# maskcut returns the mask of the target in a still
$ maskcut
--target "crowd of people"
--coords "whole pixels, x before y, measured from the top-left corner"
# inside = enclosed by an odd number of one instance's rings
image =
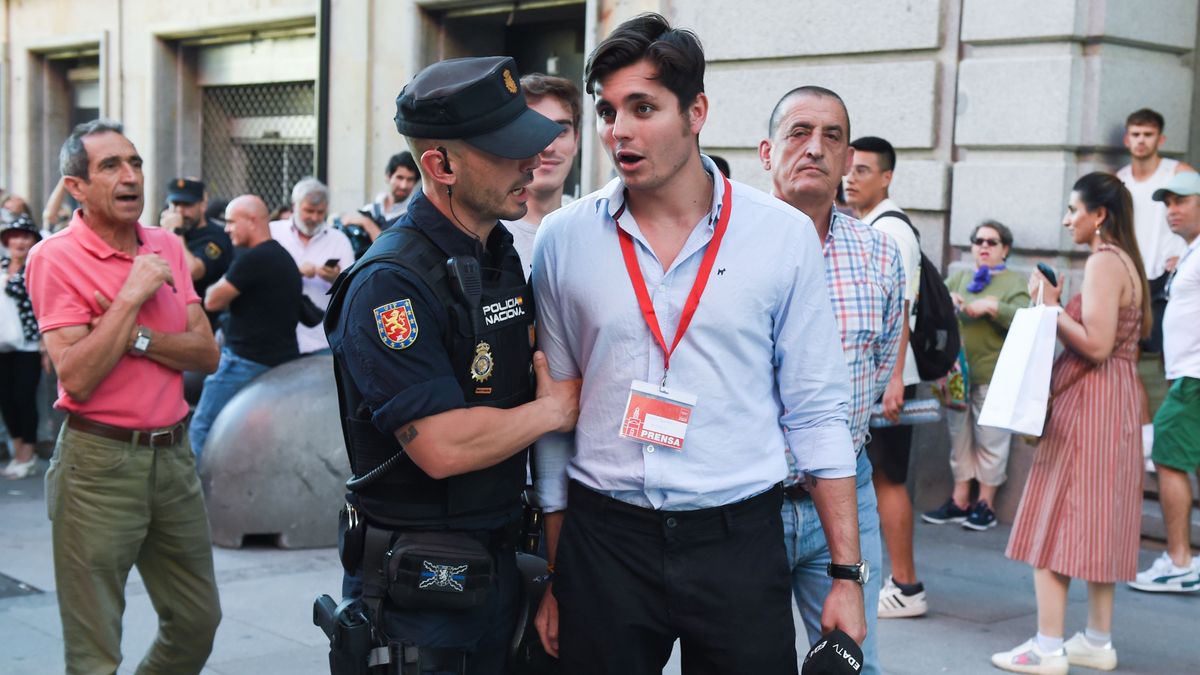
[[[858,668],[803,671],[882,673],[877,621],[922,616],[930,609],[913,557],[912,416],[932,366],[917,318],[941,276],[923,255],[920,232],[889,192],[899,160],[887,139],[851,135],[851,112],[835,90],[797,86],[763,114],[767,133],[757,149],[770,194],[734,182],[697,144],[709,111],[699,39],[651,14],[619,26],[587,59],[586,86],[615,176],[606,187],[573,201],[564,189],[580,147],[583,97],[572,81],[535,73],[521,77],[508,57],[465,59],[428,66],[400,94],[395,124],[410,146],[385,165],[386,190],[355,212],[331,216],[326,185],[305,177],[276,211],[252,193],[217,201],[196,177],[173,178],[155,228],[143,226],[142,160],[119,124],[103,119],[78,126],[62,147],[60,180],[37,226],[28,202],[8,194],[3,203],[0,314],[0,408],[11,439],[6,478],[24,478],[37,471],[35,391],[43,372],[56,372],[65,423],[46,476],[68,671],[118,667],[124,578],[136,563],[160,614],[160,633],[143,662],[169,672],[198,672],[221,617],[197,472],[214,420],[237,392],[271,368],[308,354],[332,354],[354,481],[341,529],[346,592],[387,640],[417,647],[430,667],[459,659],[473,673],[502,673],[520,595],[512,535],[528,481],[545,516],[546,588],[535,616],[540,645],[570,673],[658,673],[679,639],[685,672],[798,673],[791,603],[799,608],[814,664],[833,642]],[[1000,670],[1058,675],[1073,665],[1112,670],[1115,583],[1147,591],[1200,592],[1200,561],[1190,549],[1191,475],[1200,465],[1200,243],[1200,173],[1160,154],[1165,120],[1152,110],[1138,110],[1125,123],[1130,166],[1080,177],[1069,194],[1062,225],[1087,256],[1081,272],[1009,269],[1014,232],[993,219],[972,230],[969,264],[943,282],[960,340],[961,400],[952,408],[949,498],[920,520],[978,531],[994,528],[1014,435],[978,422],[1014,315],[1032,302],[1061,308],[1046,425],[1023,490],[1005,555],[1031,565],[1038,610],[1035,637],[991,659]],[[1149,570],[1138,571],[1145,435],[1150,440],[1169,546]],[[431,580],[401,593],[380,576],[377,556],[423,555],[435,542],[464,582],[427,567]],[[1065,608],[1071,579],[1088,583],[1088,624],[1066,640]],[[1167,399],[1153,412],[1138,361],[1161,359]],[[479,601],[450,607],[421,593],[428,585],[468,587]],[[206,374],[191,421],[180,382],[184,371]],[[776,263],[762,265],[764,240]]]

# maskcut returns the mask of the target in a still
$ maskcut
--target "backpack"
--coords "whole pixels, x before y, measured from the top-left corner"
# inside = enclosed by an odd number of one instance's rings
[[[943,377],[953,368],[959,356],[960,340],[956,311],[949,291],[938,269],[922,251],[920,263],[920,279],[916,303],[912,310],[916,317],[915,327],[910,331],[910,343],[921,381],[931,381]],[[899,211],[888,211],[876,218],[892,217],[900,219],[911,228],[919,243],[921,235],[906,215]]]

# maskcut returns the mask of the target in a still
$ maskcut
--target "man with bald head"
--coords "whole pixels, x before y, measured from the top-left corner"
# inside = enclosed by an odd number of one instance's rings
[[[226,229],[234,245],[242,249],[225,275],[207,290],[204,301],[205,308],[211,312],[228,309],[228,318],[224,328],[225,338],[218,370],[205,379],[203,391],[190,426],[190,439],[199,464],[211,424],[228,401],[254,378],[272,367],[300,356],[295,328],[301,317],[302,286],[300,273],[290,254],[271,237],[268,208],[256,195],[243,195],[232,200],[225,209]]]

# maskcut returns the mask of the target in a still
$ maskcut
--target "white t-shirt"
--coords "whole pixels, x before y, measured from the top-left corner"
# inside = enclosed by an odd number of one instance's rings
[[[1166,379],[1173,380],[1183,376],[1200,379],[1200,331],[1195,330],[1200,324],[1200,251],[1200,237],[1197,237],[1186,250],[1169,285],[1169,297],[1163,322],[1163,349]]]
[[[271,236],[283,246],[294,259],[298,268],[306,261],[319,268],[329,259],[337,258],[343,271],[354,262],[353,248],[346,235],[326,224],[306,243],[302,241],[292,221],[288,219],[270,222]],[[328,348],[328,342],[322,325],[311,327],[297,324],[297,340],[300,353],[305,354]],[[326,309],[330,298],[327,294],[332,284],[315,275],[302,280],[303,291],[319,308]]]
[[[1152,196],[1155,191],[1166,186],[1176,172],[1179,162],[1173,159],[1163,158],[1154,174],[1144,181],[1134,181],[1131,166],[1122,167],[1116,174],[1130,192],[1133,204],[1135,233],[1148,279],[1156,279],[1165,273],[1165,263],[1168,258],[1181,255],[1188,248],[1184,239],[1170,231],[1166,218],[1166,207],[1164,203],[1152,200]]]
[[[534,241],[538,226],[523,220],[512,221],[502,220],[500,221],[511,234],[513,238],[513,244],[519,256],[527,280],[529,279],[532,267]]]
[[[900,250],[905,278],[905,299],[909,304],[910,311],[909,320],[910,332],[915,326],[915,314],[910,313],[916,302],[919,289],[921,253],[919,242],[911,227],[904,221],[893,216],[879,218],[883,214],[890,211],[903,211],[895,202],[888,198],[879,203],[861,220],[889,235],[897,244]],[[903,383],[907,386],[921,382],[911,345],[906,352],[903,373]]]

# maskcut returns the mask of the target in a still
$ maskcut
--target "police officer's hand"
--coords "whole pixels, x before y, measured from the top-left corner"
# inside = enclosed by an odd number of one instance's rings
[[[175,287],[173,275],[169,265],[165,259],[155,254],[143,254],[136,257],[124,284],[119,292],[119,296],[132,303],[139,306],[155,294],[164,283]]]
[[[579,413],[579,397],[581,385],[581,379],[555,380],[550,372],[547,360],[543,352],[536,351],[532,360],[537,382],[537,400],[546,402],[557,420],[555,430],[561,432],[571,431],[575,426]]]
[[[543,649],[552,657],[558,658],[558,628],[559,624],[557,602],[553,592],[553,581],[548,586],[542,598],[535,619],[535,623]]]
[[[160,214],[159,223],[159,227],[170,232],[175,233],[182,227],[183,223],[182,215],[177,212],[172,208],[167,208]]]

